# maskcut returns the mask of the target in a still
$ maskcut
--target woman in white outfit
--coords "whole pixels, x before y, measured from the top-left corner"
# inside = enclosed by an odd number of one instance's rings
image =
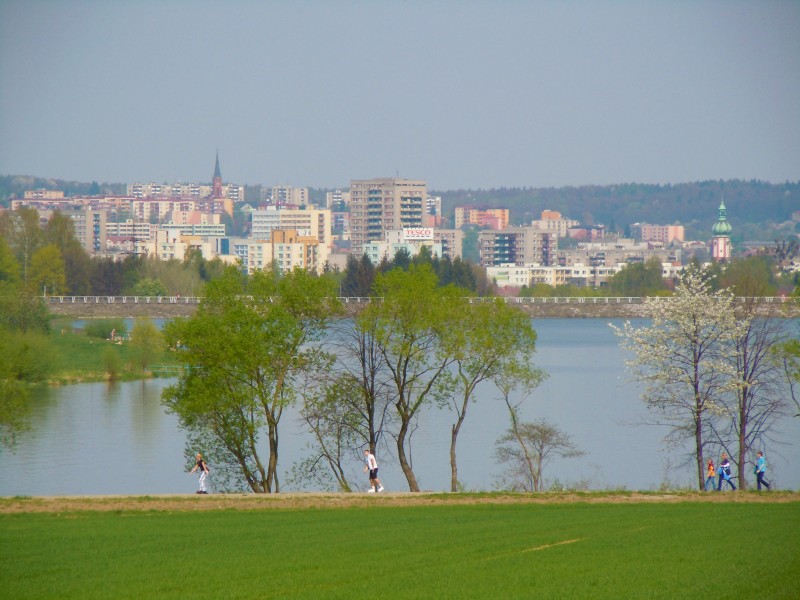
[[[194,468],[189,472],[192,473],[199,470],[199,488],[196,494],[207,494],[205,484],[206,478],[209,472],[208,468],[202,457],[202,453],[196,453],[196,464]]]

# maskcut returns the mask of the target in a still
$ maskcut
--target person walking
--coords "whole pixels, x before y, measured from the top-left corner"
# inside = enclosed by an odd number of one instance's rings
[[[718,476],[719,474],[717,491],[721,491],[723,481],[726,481],[735,492],[736,487],[730,476],[731,471],[730,468],[730,462],[726,453],[723,451],[718,470]]]
[[[769,491],[770,485],[764,478],[766,471],[766,462],[763,455],[763,451],[758,451],[756,465],[754,471],[757,477],[757,488],[760,492],[763,483]]]
[[[383,492],[384,488],[378,478],[378,465],[375,456],[366,448],[364,452],[366,464],[364,470],[369,472],[370,489],[366,491],[369,493],[375,493],[377,488],[377,492]]]
[[[709,459],[707,465],[707,478],[705,484],[705,491],[714,490],[715,475],[716,477],[715,467],[712,459]]]
[[[209,472],[209,469],[203,458],[201,453],[196,453],[196,464],[189,474],[199,471],[199,488],[196,494],[208,494],[205,484],[206,478]]]

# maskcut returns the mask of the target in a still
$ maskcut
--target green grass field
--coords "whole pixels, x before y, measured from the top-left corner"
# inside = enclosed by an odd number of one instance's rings
[[[800,594],[800,503],[733,502],[520,504],[382,506],[379,500],[365,507],[268,510],[209,510],[153,511],[0,514],[0,598],[70,598],[384,598],[798,598]]]

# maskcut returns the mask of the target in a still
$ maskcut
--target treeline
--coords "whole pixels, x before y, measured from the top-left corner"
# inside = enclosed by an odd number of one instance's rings
[[[744,240],[771,240],[795,235],[800,232],[800,221],[792,221],[792,215],[800,209],[800,181],[774,184],[758,181],[720,180],[665,185],[629,184],[551,188],[502,188],[486,190],[463,190],[431,192],[442,196],[442,211],[444,216],[452,219],[455,206],[472,205],[509,208],[513,224],[525,224],[540,218],[542,210],[549,209],[561,212],[565,217],[579,220],[586,225],[604,225],[608,231],[626,234],[631,223],[642,222],[657,224],[680,224],[685,227],[687,239],[709,239],[711,227],[716,223],[719,204],[723,198],[727,209],[727,217],[733,228],[732,237],[735,243]]]
[[[143,255],[129,255],[121,260],[111,257],[89,256],[76,238],[72,220],[56,210],[44,225],[40,225],[38,213],[34,209],[23,208],[0,214],[0,270],[7,281],[13,281],[33,295],[165,296],[169,295],[200,296],[206,283],[220,276],[224,266],[220,259],[207,260],[197,251],[190,252],[184,260],[161,260]],[[354,297],[369,296],[377,273],[385,273],[397,267],[407,270],[410,266],[426,264],[432,268],[442,286],[453,284],[481,295],[491,293],[491,287],[482,268],[463,260],[435,257],[425,248],[413,258],[406,250],[399,251],[391,260],[386,258],[374,266],[366,256],[359,258],[350,256],[343,272],[326,263],[323,270],[338,278],[340,295]]]

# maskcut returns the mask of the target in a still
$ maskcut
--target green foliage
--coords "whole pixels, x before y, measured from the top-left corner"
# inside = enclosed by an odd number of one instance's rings
[[[167,295],[167,289],[164,284],[157,280],[148,278],[140,280],[136,283],[130,293],[135,296],[152,296],[154,297]]]
[[[107,511],[63,513],[0,514],[0,554],[14,559],[0,562],[5,597],[23,600],[53,597],[64,599],[195,597],[355,598],[373,596],[377,587],[384,598],[528,598],[588,598],[592,599],[718,597],[723,585],[740,598],[791,598],[796,596],[797,555],[794,549],[800,521],[797,500],[784,503],[652,502],[632,503],[622,494],[622,505],[590,495],[576,497],[585,501],[559,505],[483,503],[494,496],[463,496],[471,505],[448,505],[441,495],[420,497],[423,506],[394,508],[382,505],[379,497],[367,507],[301,510],[209,510],[215,497],[186,499],[186,511]]]
[[[0,236],[0,283],[6,282],[11,283],[18,282],[20,269],[19,265],[15,258],[11,249],[3,236]]]
[[[641,297],[655,295],[668,289],[662,275],[662,266],[659,258],[653,257],[645,263],[636,263],[627,265],[607,282],[607,294],[614,296],[626,296]]]
[[[28,428],[27,415],[29,408],[29,385],[44,381],[52,371],[53,363],[53,353],[46,336],[39,332],[4,329],[0,326],[0,392],[0,445],[9,448],[14,446],[16,435]]]
[[[47,332],[49,328],[48,311],[41,297],[37,296],[31,288],[21,283],[0,280],[0,328],[13,330]]]
[[[114,381],[118,379],[123,366],[121,357],[119,351],[113,346],[106,346],[102,352],[102,360],[105,371],[108,377],[109,381]]]
[[[164,351],[164,340],[162,334],[150,318],[137,318],[131,332],[131,352],[137,365],[142,371],[146,370],[147,366],[158,362]]]
[[[30,392],[28,386],[23,382],[6,376],[3,372],[4,368],[0,366],[0,447],[11,448],[15,447],[16,435],[30,428],[27,419],[27,414],[30,408],[29,403]]]
[[[0,329],[0,354],[3,363],[0,369],[0,374],[3,378],[30,383],[38,383],[46,380],[52,370],[53,358],[53,352],[46,335],[38,332]]]
[[[38,249],[34,254],[31,261],[29,279],[29,285],[38,293],[53,295],[62,295],[66,290],[66,278],[64,261],[60,251],[56,245],[49,244]]]
[[[179,348],[178,356],[189,366],[177,384],[164,391],[164,402],[167,408],[179,416],[184,427],[193,433],[211,436],[226,454],[222,462],[238,464],[241,476],[253,492],[279,491],[278,470],[278,429],[283,409],[295,401],[300,378],[307,372],[313,372],[319,359],[316,346],[327,327],[328,321],[338,311],[333,277],[317,277],[300,269],[279,276],[269,271],[259,271],[247,278],[237,267],[228,267],[221,278],[208,284],[203,302],[194,316],[183,321],[168,323],[165,333],[171,347]],[[256,442],[263,428],[266,429],[269,445],[267,457],[263,462]]]
[[[717,278],[717,284],[719,288],[728,288],[738,297],[765,297],[774,296],[777,290],[775,274],[775,264],[773,258],[766,256],[750,256],[748,257],[735,259],[720,268]]]

